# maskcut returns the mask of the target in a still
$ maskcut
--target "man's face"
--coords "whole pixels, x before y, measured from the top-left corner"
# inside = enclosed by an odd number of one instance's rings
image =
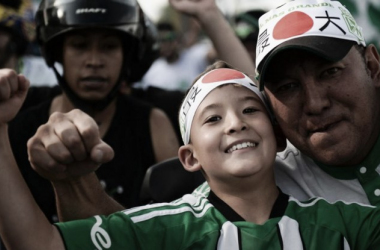
[[[379,131],[379,100],[378,96],[379,76],[365,65],[363,57],[354,46],[342,61],[332,63],[309,53],[297,50],[284,51],[275,58],[268,69],[265,84],[265,91],[273,107],[275,115],[285,135],[291,143],[307,155],[316,160],[328,165],[354,165],[360,163],[368,153],[376,141]],[[376,51],[371,53],[366,53],[366,58],[371,57],[376,58]]]
[[[70,33],[65,36],[63,48],[63,60],[64,74],[70,88],[79,96],[88,100],[99,100],[105,98],[115,85],[119,77],[121,71],[123,60],[123,46],[120,38],[116,33],[103,30],[82,30],[84,31]]]

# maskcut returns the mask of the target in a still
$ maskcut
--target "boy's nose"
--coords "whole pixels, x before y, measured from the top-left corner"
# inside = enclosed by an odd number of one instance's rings
[[[235,116],[230,118],[230,122],[228,123],[226,131],[229,135],[230,134],[241,131],[246,130],[248,127],[245,121],[240,118],[241,117]]]

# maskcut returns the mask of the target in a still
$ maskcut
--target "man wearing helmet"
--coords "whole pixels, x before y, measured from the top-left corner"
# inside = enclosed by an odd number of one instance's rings
[[[171,123],[165,114],[160,110],[129,96],[120,94],[119,89],[122,82],[132,82],[141,77],[158,54],[158,47],[154,38],[154,28],[144,14],[135,0],[106,0],[92,1],[80,0],[72,1],[42,0],[36,14],[37,38],[47,65],[53,69],[62,90],[61,94],[25,111],[17,116],[10,126],[9,131],[13,152],[15,153],[20,169],[39,205],[50,221],[57,221],[55,207],[54,192],[50,183],[39,176],[32,170],[28,161],[27,142],[41,124],[47,123],[49,116],[57,121],[64,119],[62,113],[70,112],[80,116],[85,112],[93,118],[99,127],[99,136],[113,147],[115,157],[109,165],[105,165],[96,172],[106,192],[127,207],[139,205],[139,191],[146,169],[155,163],[177,155],[179,144]],[[83,161],[88,154],[84,146],[77,153],[72,155],[72,161]],[[70,136],[65,138],[67,146],[77,148],[77,141]],[[56,66],[57,62],[62,65],[63,73]],[[68,124],[61,122],[61,130]]]

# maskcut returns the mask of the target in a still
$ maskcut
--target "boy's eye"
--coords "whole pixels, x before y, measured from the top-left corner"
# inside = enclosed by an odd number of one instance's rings
[[[221,120],[221,117],[219,116],[210,116],[212,117],[208,117],[205,122],[206,123],[211,123]]]
[[[243,110],[243,114],[246,114],[253,113],[257,111],[258,111],[258,109],[251,107],[247,107],[249,108],[246,108]]]

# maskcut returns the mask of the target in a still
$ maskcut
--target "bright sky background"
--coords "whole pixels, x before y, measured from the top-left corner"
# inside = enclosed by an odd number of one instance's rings
[[[262,9],[267,10],[278,6],[288,1],[286,0],[270,0],[272,1],[266,0],[217,0],[217,4],[221,9],[223,13],[231,15],[251,8],[254,9]],[[145,13],[151,18],[154,22],[157,21],[162,10],[168,3],[168,0],[138,0]]]

